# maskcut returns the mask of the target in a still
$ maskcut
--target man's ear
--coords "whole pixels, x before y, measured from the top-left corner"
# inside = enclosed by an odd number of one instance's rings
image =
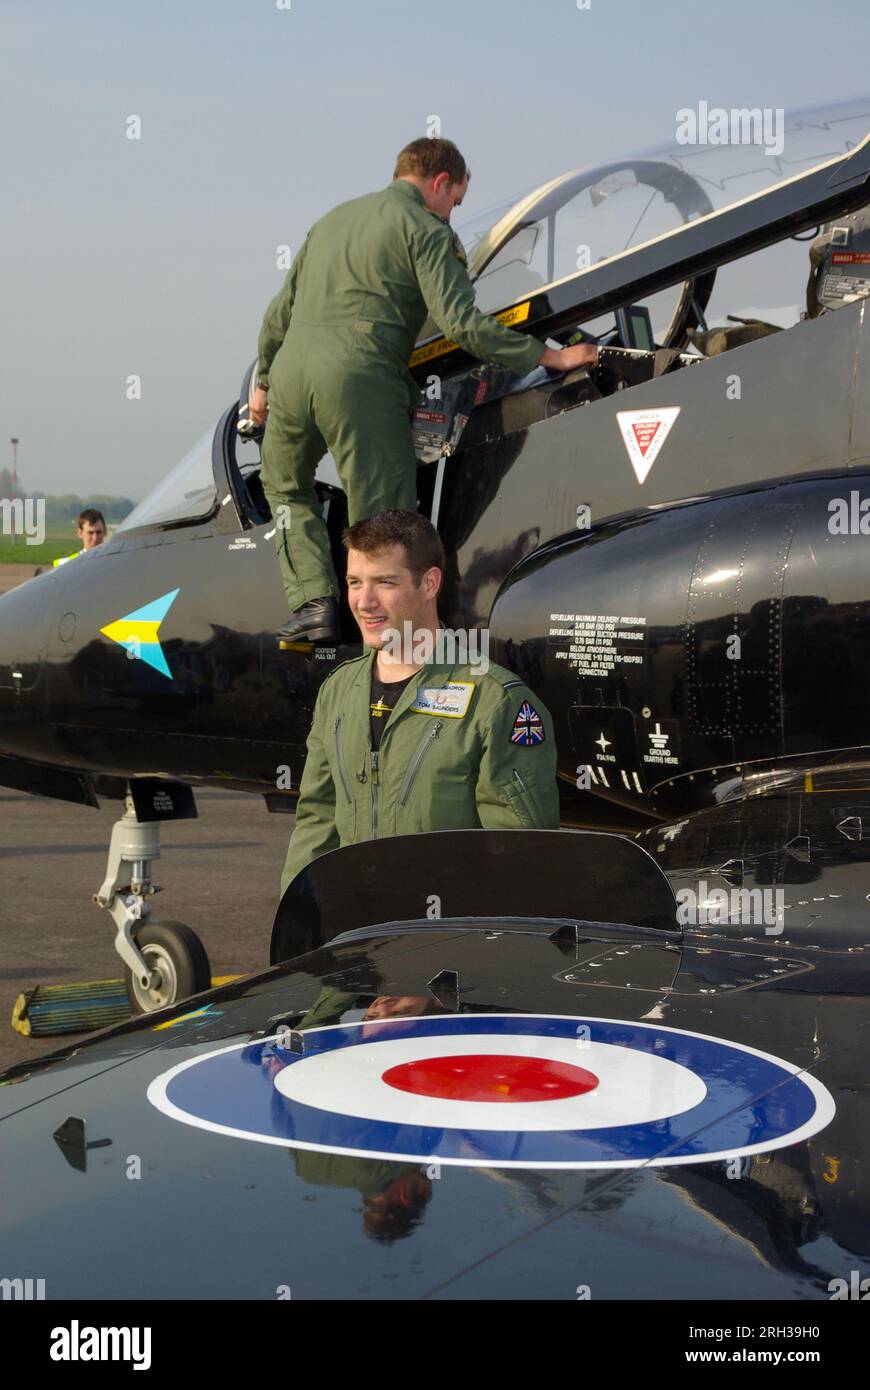
[[[430,599],[437,598],[442,586],[443,578],[443,573],[441,569],[437,567],[432,567],[423,574],[423,584],[426,597]]]
[[[450,181],[450,176],[446,171],[442,171],[433,177],[432,187],[435,194],[439,194]]]

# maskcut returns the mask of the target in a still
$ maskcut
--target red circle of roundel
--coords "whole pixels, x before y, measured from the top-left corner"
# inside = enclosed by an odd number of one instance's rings
[[[526,1056],[487,1054],[470,1054],[425,1058],[394,1066],[381,1074],[384,1083],[407,1093],[448,1100],[475,1102],[518,1102],[551,1101],[582,1095],[598,1086],[598,1077],[584,1068],[560,1061]]]

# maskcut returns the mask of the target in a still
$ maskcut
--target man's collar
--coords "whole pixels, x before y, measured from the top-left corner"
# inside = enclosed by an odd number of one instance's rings
[[[420,189],[413,183],[406,179],[394,179],[389,187],[415,199],[422,206],[426,206],[424,197]]]
[[[452,679],[457,668],[463,664],[457,661],[437,662],[434,652],[432,660],[417,668],[412,679],[419,681],[423,676],[434,685],[444,685]],[[376,660],[377,656],[377,648],[367,647],[362,655],[367,659],[360,663],[359,679],[367,684],[377,672]],[[444,630],[443,625],[439,620],[438,630]]]

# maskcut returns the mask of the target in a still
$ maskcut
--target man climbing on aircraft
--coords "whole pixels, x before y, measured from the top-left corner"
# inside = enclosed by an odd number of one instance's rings
[[[348,502],[350,525],[386,508],[416,509],[416,464],[409,418],[420,397],[407,363],[428,312],[444,335],[474,355],[524,375],[540,364],[563,372],[595,363],[597,349],[587,343],[555,350],[478,312],[461,244],[449,226],[452,210],[462,202],[470,175],[460,151],[449,140],[421,138],[407,145],[398,156],[393,180],[385,189],[339,205],[314,224],[292,264],[284,284],[266,310],[259,339],[256,383],[250,402],[251,419],[267,426],[262,448],[262,483],[276,523],[276,546],[292,619],[278,634],[279,640],[338,640],[338,583],[331,561],[328,537],[314,489],[315,467],[327,450],[332,453]]]
[[[282,895],[290,881],[317,857],[340,846],[383,836],[456,829],[560,828],[555,748],[551,716],[539,700],[515,674],[492,663],[467,662],[448,649],[450,635],[439,627],[437,601],[446,562],[442,542],[434,526],[414,511],[391,509],[357,523],[344,532],[349,605],[362,633],[365,655],[337,666],[322,684],[316,701],[296,814],[281,883]]]

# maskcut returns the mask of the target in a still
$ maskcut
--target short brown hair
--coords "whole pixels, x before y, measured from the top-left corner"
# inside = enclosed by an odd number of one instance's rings
[[[81,528],[86,522],[92,525],[96,525],[101,522],[105,528],[106,524],[105,519],[101,511],[93,508],[85,508],[79,515],[77,523],[77,528]]]
[[[466,177],[470,178],[470,172],[462,155],[454,143],[447,139],[423,137],[411,142],[402,149],[397,157],[394,179],[411,174],[424,178],[433,177],[439,173],[447,172],[451,184],[461,183]]]
[[[425,572],[434,566],[445,572],[446,558],[441,538],[432,523],[418,513],[399,509],[389,509],[358,522],[342,531],[342,539],[346,550],[356,550],[369,556],[399,544],[404,548],[406,564],[419,586]]]

